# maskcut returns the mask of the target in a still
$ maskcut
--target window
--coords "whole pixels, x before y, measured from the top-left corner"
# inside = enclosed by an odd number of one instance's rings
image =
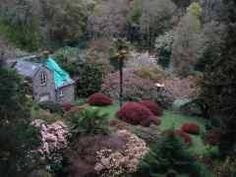
[[[46,85],[46,83],[47,77],[46,72],[41,72],[41,84],[42,86]]]
[[[59,91],[59,97],[63,97],[64,95],[64,93],[62,89]]]

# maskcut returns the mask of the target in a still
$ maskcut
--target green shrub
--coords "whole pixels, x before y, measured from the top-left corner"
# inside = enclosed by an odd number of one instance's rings
[[[46,102],[41,102],[39,105],[42,109],[47,110],[51,111],[49,112],[51,113],[55,113],[62,114],[63,112],[63,110],[60,104],[52,102],[53,101],[44,101]]]
[[[103,134],[107,134],[109,131],[109,127],[108,129],[109,122],[107,116],[109,116],[105,113],[101,113],[98,108],[93,108],[89,109],[86,109],[80,112],[72,114],[70,118],[69,119],[71,125],[72,133],[72,134],[76,136],[79,135],[92,135],[101,133]]]
[[[0,152],[0,176],[3,177],[24,177],[28,174],[27,173],[32,167],[36,166],[38,162],[32,157],[34,157],[32,151],[33,150],[37,148],[39,144],[38,135],[38,131],[32,127],[27,124],[23,123],[12,123],[10,124],[2,126],[0,126],[0,145],[1,143]]]
[[[180,174],[186,174],[198,176],[200,175],[198,169],[192,156],[186,151],[185,147],[181,142],[176,136],[174,132],[175,131],[170,130],[156,143],[152,146],[150,151],[141,162],[140,165],[139,173],[146,174],[146,177],[155,177],[159,174],[166,174],[170,169],[174,170]]]
[[[95,93],[100,91],[101,86],[102,82],[103,73],[99,65],[87,64],[85,64],[80,68],[79,73],[79,81],[77,84],[78,97],[87,97]]]

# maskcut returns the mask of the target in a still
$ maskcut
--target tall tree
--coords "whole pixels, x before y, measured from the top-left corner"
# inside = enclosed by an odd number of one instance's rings
[[[89,31],[93,38],[100,37],[109,37],[107,38],[122,36],[122,34],[124,38],[124,31],[125,27],[127,24],[127,20],[126,18],[129,11],[129,5],[128,0],[110,0],[106,1],[102,1],[101,3],[98,3],[93,12],[89,17],[88,19],[88,23],[87,30]]]
[[[223,155],[228,155],[232,154],[236,155],[236,118],[236,62],[235,56],[236,56],[236,19],[236,2],[233,0],[224,0],[224,4],[225,8],[224,12],[224,16],[222,16],[222,21],[226,26],[226,34],[225,43],[222,49],[221,55],[217,57],[213,63],[209,65],[205,73],[203,86],[202,95],[206,102],[210,107],[210,113],[212,117],[216,116],[221,118],[221,122],[222,136],[220,143],[220,150]]]
[[[141,4],[141,10],[142,14],[139,21],[141,30],[144,35],[145,39],[144,41],[148,47],[153,47],[155,42],[155,39],[158,35],[163,34],[164,31],[168,30],[171,26],[171,19],[175,11],[176,7],[174,3],[173,3],[169,0],[143,0]]]
[[[176,29],[176,31],[174,41],[172,46],[171,67],[177,74],[182,75],[187,75],[193,70],[198,58],[201,47],[201,42],[202,42],[200,34],[201,30],[200,18],[201,14],[201,6],[197,3],[193,3],[188,7],[187,11],[188,11],[186,15],[181,19]]]
[[[28,100],[25,94],[23,87],[23,83],[19,76],[17,75],[15,71],[0,68],[0,125],[0,177],[25,177],[28,173],[34,163],[29,160],[31,150],[36,147],[37,143],[36,132],[33,128],[29,126],[29,117]]]

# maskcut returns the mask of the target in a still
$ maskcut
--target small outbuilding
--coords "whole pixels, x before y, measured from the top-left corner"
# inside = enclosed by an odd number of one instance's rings
[[[42,57],[33,56],[17,59],[13,62],[11,62],[11,67],[16,69],[17,72],[24,77],[26,82],[30,85],[30,89],[34,100],[41,102],[50,101],[61,104],[70,103],[74,102],[75,98],[75,81],[70,77],[68,73],[61,68],[53,58],[49,57],[42,59]]]

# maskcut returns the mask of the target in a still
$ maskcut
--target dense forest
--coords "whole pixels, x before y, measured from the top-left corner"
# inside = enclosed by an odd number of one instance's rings
[[[0,177],[236,177],[236,0],[230,0],[36,0],[0,0]],[[71,81],[74,90],[68,93],[61,87],[54,100],[44,100],[52,98],[38,95],[36,91],[44,90],[51,85],[50,94],[59,88],[57,77],[62,78],[61,82]],[[30,64],[31,68],[22,68],[29,72],[35,67],[46,68],[39,77],[41,85],[33,85],[37,80],[37,71],[30,79],[17,70],[18,62]],[[55,85],[50,82],[51,75],[47,73],[52,73]],[[27,61],[34,55],[37,61]],[[39,96],[41,101],[36,100]]]

